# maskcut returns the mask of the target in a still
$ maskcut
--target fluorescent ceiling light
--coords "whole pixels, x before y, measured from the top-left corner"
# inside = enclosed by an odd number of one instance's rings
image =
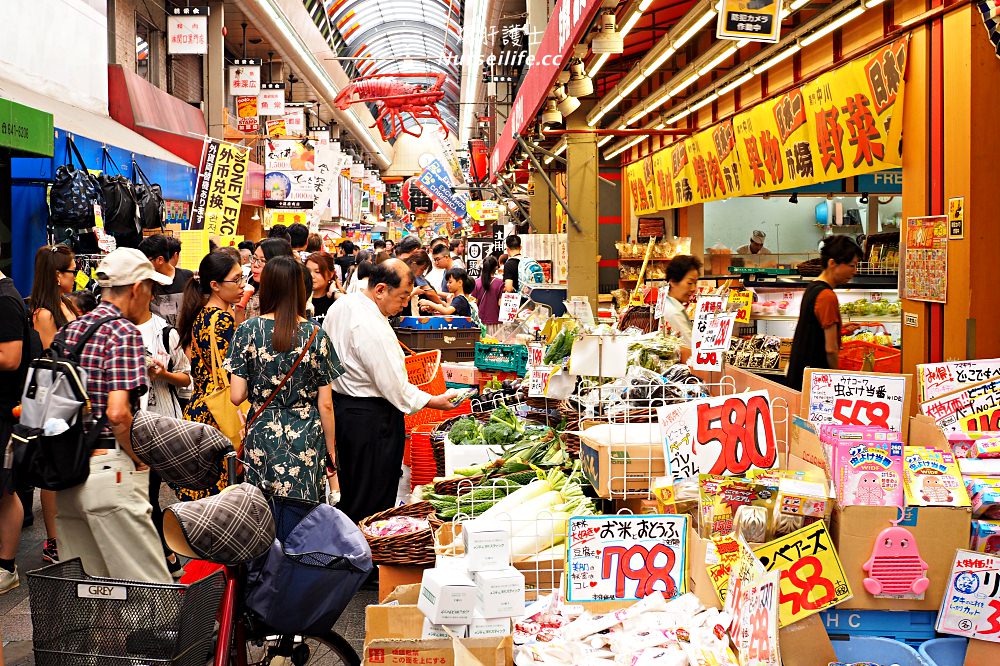
[[[789,58],[802,49],[800,43],[796,43],[791,45],[768,60],[753,69],[754,74],[759,75],[763,72],[769,69],[775,65]]]
[[[794,0],[789,7],[789,11],[792,12],[796,11],[804,6],[810,2],[810,0]]]
[[[738,41],[737,40],[736,45],[735,45],[737,49],[740,49],[750,43],[750,39],[742,39]]]
[[[593,127],[598,124],[598,123],[604,115],[606,115],[610,109],[609,107],[601,107],[597,109],[597,112],[593,118],[587,120],[587,124],[589,127]]]
[[[642,16],[642,11],[636,11],[630,16],[620,30],[620,34],[624,37],[635,25]]]
[[[883,3],[886,0],[864,0],[864,7],[867,9],[874,7]]]
[[[662,66],[664,62],[676,52],[676,48],[672,45],[667,48],[648,66],[642,69],[642,73],[643,77],[648,77]]]
[[[564,142],[560,142],[560,144],[554,149],[553,154],[558,155],[562,154],[567,148],[567,144]]]
[[[610,53],[601,54],[592,67],[587,75],[593,79],[610,57]]]
[[[616,129],[621,130],[626,129],[627,127],[627,123],[625,122],[623,122],[619,124]]]
[[[550,156],[546,156],[544,159],[544,164],[547,165],[554,161],[554,157]]]
[[[684,109],[673,116],[669,118],[664,121],[667,125],[672,125],[681,119],[685,117],[691,113],[691,109]]]
[[[605,159],[610,159],[616,156],[639,143],[647,137],[639,136],[615,149],[609,153],[605,155]]]
[[[710,8],[703,16],[682,35],[679,38],[674,44],[674,48],[679,48],[689,41],[693,37],[715,16],[716,12],[715,8]]]
[[[800,40],[801,46],[807,46],[817,41],[823,37],[846,24],[855,18],[863,14],[865,10],[864,6],[859,6],[807,36]]]
[[[668,92],[668,96],[671,97],[675,96],[682,91],[697,81],[700,76],[697,71]]]
[[[717,57],[713,59],[698,70],[698,75],[704,75],[712,71],[716,67],[734,55],[738,49],[738,46],[734,45],[722,51]]]
[[[598,141],[597,145],[598,147],[602,147],[612,140],[614,137],[614,135],[606,135],[599,141]]]
[[[621,95],[626,96],[628,95],[638,87],[642,83],[644,76],[638,76],[621,91]]]
[[[717,92],[720,96],[725,94],[749,81],[753,78],[753,72],[748,72],[733,81],[720,88]]]
[[[665,124],[661,122],[654,127],[654,129],[659,130],[665,129],[666,125]]]
[[[647,10],[651,4],[652,4],[653,0],[642,0],[638,8],[639,12],[643,12]]]
[[[709,104],[720,96],[718,93],[713,93],[705,98],[690,106],[689,111],[694,112],[700,109]]]

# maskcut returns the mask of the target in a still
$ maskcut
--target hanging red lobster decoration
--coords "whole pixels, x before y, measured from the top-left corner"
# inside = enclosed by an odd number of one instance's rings
[[[402,116],[406,112],[415,120],[426,118],[436,119],[448,137],[448,129],[435,106],[444,96],[443,86],[446,76],[441,73],[399,73],[397,74],[378,74],[360,77],[354,80],[338,94],[334,102],[340,110],[346,110],[354,103],[374,102],[380,104],[380,110],[373,127],[378,127],[383,140],[395,137],[401,132],[416,136],[422,135],[422,125],[417,132],[408,130],[405,126]],[[396,78],[434,78],[435,82],[430,87],[400,82]],[[381,121],[388,116],[389,121],[388,132]]]

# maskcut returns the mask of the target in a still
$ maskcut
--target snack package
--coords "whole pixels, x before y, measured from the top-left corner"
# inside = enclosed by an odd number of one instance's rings
[[[849,446],[843,440],[836,445],[835,454],[836,465],[834,471],[838,498],[843,505],[880,506],[901,506],[903,499],[902,479],[903,475],[903,446],[901,441],[881,441],[866,438]]]
[[[1000,477],[965,476],[966,489],[972,504],[972,517],[993,520],[1000,520]]]
[[[656,505],[657,513],[662,514],[674,514],[678,513],[675,497],[675,491],[674,486],[670,477],[657,477],[653,482],[651,491],[655,499]]]
[[[971,549],[981,552],[1000,555],[1000,521],[984,520],[972,520],[970,544]]]
[[[906,501],[909,506],[972,506],[957,464],[953,455],[932,447],[916,446],[906,446],[904,450],[904,481]]]
[[[698,475],[701,488],[701,535],[706,538],[734,533],[736,515],[740,508],[746,506],[759,507],[763,512],[750,512],[746,514],[749,528],[754,535],[760,534],[762,530],[765,537],[771,533],[769,518],[777,497],[777,487],[769,485],[759,484],[744,478]]]

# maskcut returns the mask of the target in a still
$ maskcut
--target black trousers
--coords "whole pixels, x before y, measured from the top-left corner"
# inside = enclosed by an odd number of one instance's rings
[[[334,393],[338,474],[341,490],[341,500],[338,507],[356,522],[371,515],[390,508],[394,505],[400,476],[405,440],[404,415],[389,402],[381,398],[360,398]]]

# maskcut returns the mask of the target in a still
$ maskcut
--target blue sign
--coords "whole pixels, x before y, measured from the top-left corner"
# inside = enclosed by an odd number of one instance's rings
[[[466,217],[466,199],[455,195],[451,188],[451,179],[444,165],[439,160],[432,160],[424,169],[416,181],[417,185],[437,204],[443,208],[457,220]]]
[[[893,169],[874,173],[860,175],[856,177],[857,181],[856,190],[859,192],[864,192],[876,194],[902,194],[903,176],[903,169]]]

